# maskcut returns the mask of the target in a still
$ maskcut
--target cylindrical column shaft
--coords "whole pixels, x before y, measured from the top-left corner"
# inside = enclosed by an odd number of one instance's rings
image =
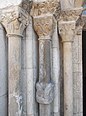
[[[42,83],[46,84],[50,82],[51,75],[50,72],[50,45],[51,41],[48,39],[44,40],[39,40],[39,82],[44,82]],[[45,85],[45,86],[46,86],[47,85]]]
[[[51,36],[53,31],[54,21],[55,21],[53,16],[50,14],[51,15],[46,16],[48,15],[43,16],[45,15],[41,16],[43,15],[35,17],[34,18],[34,24],[35,30],[37,33],[39,37],[39,80],[36,85],[37,92],[36,93],[36,99],[39,104],[39,110],[40,114],[38,115],[43,116],[50,116],[50,107],[53,100],[54,88],[54,86],[51,80],[51,65],[50,61],[51,57],[51,50],[50,52],[51,44]]]
[[[64,71],[64,116],[73,116],[73,83],[72,68],[73,68],[72,65],[72,42],[64,42],[63,45],[63,57]]]
[[[71,22],[67,21],[69,22],[65,21],[62,21],[64,22],[60,22],[59,25],[59,31],[62,38],[63,46],[63,68],[64,84],[64,116],[73,116],[73,74],[72,59],[72,44],[74,35],[75,25],[75,21],[69,21]]]
[[[34,88],[35,90],[34,85],[34,76],[33,78],[34,74],[33,67],[34,69],[33,65],[33,61],[34,63],[33,58],[33,40],[32,33],[33,35],[32,26],[30,23],[29,25],[26,30],[26,65],[27,79],[27,116],[34,116],[35,112],[34,114],[35,110],[34,112],[34,103],[35,105],[34,100],[35,99],[34,92]],[[31,23],[33,22],[29,22]]]
[[[40,104],[39,109],[40,107],[40,112],[39,110],[40,115],[38,116],[51,116],[51,104],[48,105]]]
[[[20,93],[20,79],[21,63],[21,36],[15,35],[9,35],[8,38],[8,70],[9,68],[8,75],[8,80],[9,84],[8,82],[9,94],[9,116],[21,116],[22,110],[22,104],[21,106],[22,102],[22,97]]]
[[[57,28],[57,24],[56,24],[53,35],[52,40],[52,76],[53,74],[52,79],[53,81],[55,86],[54,87],[54,101],[53,108],[54,116],[60,116],[60,71],[61,73],[60,68],[60,53],[59,40]]]
[[[39,83],[42,83],[44,85],[42,86],[44,90],[49,82],[50,83],[51,76],[50,65],[50,45],[51,43],[50,38],[48,39],[49,38],[45,39],[40,39],[39,37]],[[40,116],[50,116],[50,104],[41,104],[40,102],[39,106],[40,104],[39,109],[40,107],[39,111],[40,109]]]
[[[8,76],[7,75],[7,47],[6,43],[7,45],[7,40],[5,35],[5,31],[1,25],[0,26],[0,115],[3,116],[7,116],[7,82],[8,84],[7,80]]]

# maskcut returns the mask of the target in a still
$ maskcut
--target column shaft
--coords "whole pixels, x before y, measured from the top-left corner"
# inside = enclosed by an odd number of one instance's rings
[[[55,86],[54,87],[54,104],[53,108],[54,116],[60,116],[60,72],[61,74],[60,67],[60,53],[59,40],[57,28],[57,24],[56,24],[53,35],[52,40],[52,76],[53,74],[52,79],[53,81]]]
[[[50,81],[51,76],[50,65],[50,46],[51,42],[49,37],[49,40],[48,37],[45,41],[45,39],[41,40],[39,40],[39,83],[42,83],[43,85],[43,89],[45,89],[47,85]],[[40,107],[40,116],[50,116],[50,104],[46,105],[47,104],[40,104],[39,109]]]
[[[50,66],[50,45],[51,41],[46,39],[47,40],[39,40],[39,82],[44,82],[42,83],[46,84],[50,82],[51,75],[50,72],[51,72],[50,69],[51,71]],[[45,85],[45,86],[46,86],[47,85]]]
[[[8,80],[9,84],[8,82],[9,90],[9,116],[21,116],[22,110],[22,104],[21,106],[22,102],[22,97],[20,93],[20,82],[19,84],[20,79],[21,63],[21,37],[19,36],[15,36],[11,35],[13,36],[10,35],[8,38],[8,70],[9,68],[8,76]]]
[[[50,104],[48,105],[40,104],[39,108],[40,106],[40,112],[39,110],[40,114],[39,116],[51,116],[51,105]]]
[[[74,36],[75,25],[75,21],[69,21],[71,22],[64,21],[60,23],[59,24],[59,31],[62,38],[63,46],[63,72],[64,76],[63,74],[64,78],[64,116],[73,116],[73,74],[72,59],[72,44]]]
[[[0,23],[0,115],[3,116],[7,116],[7,77],[8,79],[7,72],[7,39],[5,35],[5,32],[3,31],[5,31]]]
[[[64,116],[73,116],[73,83],[72,68],[72,42],[64,42],[63,45],[63,54],[64,68]]]
[[[39,37],[39,80],[36,85],[37,92],[36,93],[36,99],[39,104],[39,109],[40,111],[39,110],[40,114],[38,115],[43,116],[50,116],[50,107],[53,100],[54,88],[54,86],[51,80],[51,62],[50,64],[51,54],[50,50],[51,46],[51,37],[53,30],[54,24],[53,24],[55,21],[54,17],[51,14],[46,16],[42,15],[44,16],[41,15],[41,16],[34,17],[34,24],[35,30],[37,33]]]

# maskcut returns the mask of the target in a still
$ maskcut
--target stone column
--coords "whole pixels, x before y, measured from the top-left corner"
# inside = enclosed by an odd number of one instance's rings
[[[60,23],[59,24],[59,29],[62,40],[63,46],[63,64],[64,80],[64,116],[73,116],[73,74],[72,59],[72,45],[74,33],[75,25],[75,21],[67,21],[69,22],[64,21]]]
[[[54,21],[53,23],[54,20],[52,15],[46,15],[48,16],[44,15],[46,16],[40,16],[34,17],[34,26],[35,30],[37,33],[39,37],[38,41],[39,39],[39,81],[36,85],[37,92],[36,93],[36,97],[37,101],[39,104],[39,110],[40,114],[38,115],[43,116],[50,116],[50,104],[51,104],[53,100],[53,96],[54,86],[52,82],[51,81],[51,72],[50,57],[51,59],[50,52],[51,40],[51,36],[53,29],[53,25]]]
[[[61,78],[60,73],[61,73],[60,68],[60,51],[59,40],[58,33],[57,24],[56,22],[54,32],[52,38],[52,79],[54,83],[54,103],[53,108],[54,116],[60,116],[60,76]]]
[[[28,18],[28,13],[24,11],[25,10],[21,8],[17,6],[10,9],[8,9],[5,11],[4,12],[5,18],[3,18],[2,22],[5,28],[6,28],[8,40],[8,110],[9,116],[21,116],[22,114],[22,105],[23,107],[22,102],[22,96],[20,87],[21,73],[21,40],[23,36],[23,32],[27,24]],[[12,12],[10,14],[9,10]],[[3,17],[3,14],[2,15]]]
[[[8,79],[7,72],[7,39],[5,35],[5,31],[1,24],[0,25],[0,115],[3,116],[7,116],[7,77]]]
[[[20,76],[21,72],[20,74],[21,68],[21,36],[19,35],[13,34],[14,35],[9,34],[11,35],[8,35],[8,55],[9,53],[8,58],[8,73],[9,77],[8,80],[9,84],[8,82],[9,90],[9,116],[13,116],[11,115],[15,116],[15,114],[20,116],[22,112],[22,97],[20,91],[20,81],[19,83],[20,79]]]

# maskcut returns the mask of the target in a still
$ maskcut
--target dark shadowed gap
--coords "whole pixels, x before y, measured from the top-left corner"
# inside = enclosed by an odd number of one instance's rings
[[[83,31],[82,34],[82,52],[83,58],[82,56],[83,60],[82,58],[83,62],[83,108],[84,112],[83,110],[83,115],[86,116],[86,31]]]

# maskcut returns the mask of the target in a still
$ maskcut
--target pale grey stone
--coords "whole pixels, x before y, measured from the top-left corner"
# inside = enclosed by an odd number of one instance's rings
[[[4,95],[0,97],[0,115],[3,116],[7,116],[7,108],[8,110],[7,101],[7,95]]]
[[[7,91],[8,87],[7,86],[8,84],[7,79],[8,81],[7,68],[7,51],[8,53],[7,46],[7,42],[6,35],[4,34],[6,34],[4,29],[0,23],[0,115],[3,116],[7,116]]]
[[[33,83],[33,69],[27,69],[27,115],[29,116],[30,115],[34,115],[34,105],[33,107],[34,103],[33,99],[34,97],[34,90],[33,86],[34,88]]]
[[[0,8],[4,8],[12,5],[18,5],[24,0],[3,0],[5,1],[1,0],[0,3],[1,1],[0,6]]]
[[[8,49],[7,51],[7,47],[6,43],[7,45],[7,40],[5,35],[5,31],[1,25],[0,26],[0,96],[4,96],[2,95],[7,94],[7,85],[8,81],[7,83],[8,78],[7,73],[7,55]]]
[[[21,69],[21,73],[20,86],[22,97],[23,111],[24,116],[25,116],[25,115],[27,111],[27,106],[26,108],[27,104],[26,106],[27,102],[27,98],[26,100],[27,96],[27,78],[26,71],[28,70],[24,69]]]
[[[74,8],[74,0],[61,0],[61,9],[64,10],[70,9]]]

